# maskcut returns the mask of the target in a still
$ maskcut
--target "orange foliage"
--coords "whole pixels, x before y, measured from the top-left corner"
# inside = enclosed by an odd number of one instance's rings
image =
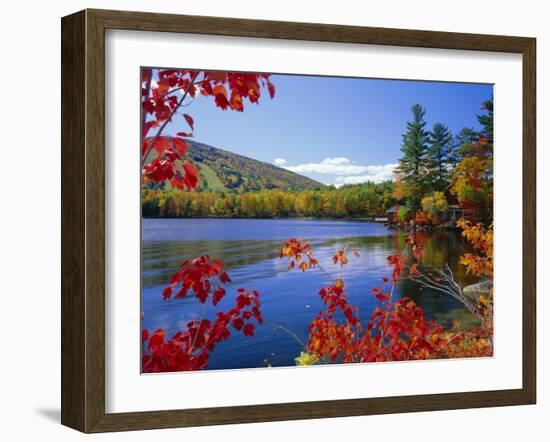
[[[280,252],[280,258],[285,256],[289,258],[289,269],[294,268],[297,263],[299,264],[299,268],[303,271],[318,265],[318,261],[313,257],[310,245],[306,242],[301,242],[294,238],[287,241]]]
[[[469,252],[462,255],[460,260],[461,264],[465,265],[468,273],[477,276],[484,276],[490,279],[493,279],[493,224],[486,228],[480,223],[473,224],[472,222],[462,219],[457,222],[457,226],[463,229],[462,234],[470,242],[474,249],[474,252]]]
[[[432,220],[430,216],[427,212],[421,211],[417,211],[415,215],[415,222],[416,224],[421,226],[426,225],[430,225],[432,224]]]

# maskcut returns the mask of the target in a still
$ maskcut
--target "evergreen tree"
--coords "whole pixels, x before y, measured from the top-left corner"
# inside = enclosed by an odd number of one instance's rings
[[[491,157],[493,153],[493,99],[485,101],[482,105],[482,110],[486,111],[476,117],[482,128],[478,132],[472,128],[463,128],[455,137],[453,142],[456,160],[454,164],[457,165],[461,159],[479,155],[486,157]],[[483,137],[487,141],[483,146],[482,152],[476,142]]]
[[[428,142],[428,133],[425,129],[426,123],[424,119],[425,111],[421,105],[415,104],[411,109],[413,116],[413,120],[407,123],[407,129],[403,137],[403,143],[401,149],[403,155],[399,162],[398,171],[404,184],[407,189],[406,193],[409,197],[409,201],[415,208],[420,206],[420,197],[423,195],[427,185],[427,174],[428,170],[427,166]]]
[[[448,179],[449,171],[452,165],[452,161],[453,147],[451,142],[453,138],[452,135],[446,126],[440,123],[436,123],[433,127],[429,135],[429,143],[428,152],[429,156],[430,182],[433,188],[438,191],[444,191],[448,184]]]
[[[469,155],[472,146],[478,138],[478,133],[472,128],[463,127],[459,133],[455,135],[452,142],[453,146],[453,152],[451,158],[451,162],[454,168],[458,164],[462,157]]]
[[[477,116],[478,122],[481,124],[482,128],[480,135],[486,137],[491,148],[492,148],[493,144],[493,99],[489,99],[483,103],[483,108],[488,113]]]

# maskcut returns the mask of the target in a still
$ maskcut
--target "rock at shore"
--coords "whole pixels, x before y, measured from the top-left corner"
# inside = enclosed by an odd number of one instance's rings
[[[465,297],[469,299],[470,301],[475,302],[481,296],[488,296],[490,292],[493,288],[493,280],[486,280],[481,282],[464,287],[462,291]]]

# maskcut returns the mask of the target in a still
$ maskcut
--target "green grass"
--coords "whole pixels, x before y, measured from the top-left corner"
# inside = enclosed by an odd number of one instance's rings
[[[228,190],[223,184],[218,177],[214,170],[204,163],[200,163],[200,173],[201,177],[199,182],[204,182],[205,180],[208,184],[206,190],[214,192],[225,192]]]

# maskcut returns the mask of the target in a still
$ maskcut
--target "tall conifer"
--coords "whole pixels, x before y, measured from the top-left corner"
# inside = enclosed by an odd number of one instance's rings
[[[406,185],[409,197],[409,201],[415,208],[419,207],[420,202],[420,198],[425,192],[428,183],[427,179],[428,171],[427,163],[429,134],[425,129],[426,123],[424,119],[425,111],[421,105],[415,104],[411,109],[413,116],[412,121],[408,122],[406,131],[403,135],[403,142],[401,148],[403,155],[399,162],[398,171],[404,184]]]

